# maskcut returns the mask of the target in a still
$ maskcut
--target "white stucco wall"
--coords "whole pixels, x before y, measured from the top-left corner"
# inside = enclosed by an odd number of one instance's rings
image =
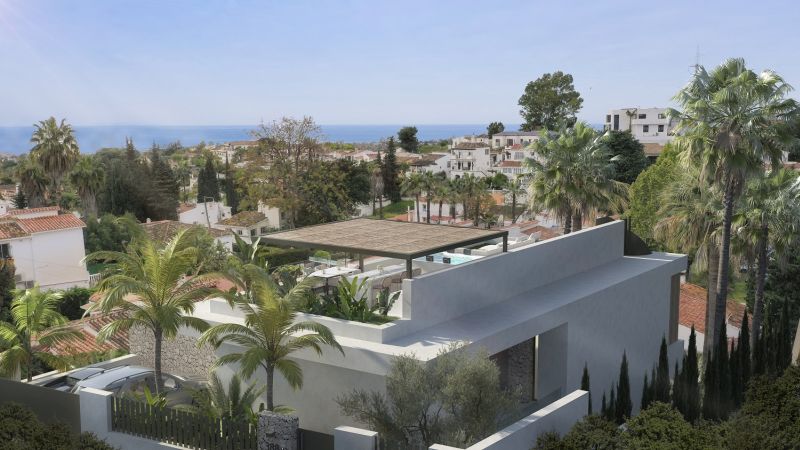
[[[42,233],[35,233],[28,237],[2,242],[10,244],[10,251],[16,267],[16,273],[21,276],[22,281],[32,280],[38,282],[42,288],[53,289],[60,289],[75,286],[88,286],[88,279],[89,275],[82,260],[85,256],[83,233],[82,229],[75,228]]]
[[[179,214],[179,220],[181,223],[206,226],[210,222],[212,225],[231,216],[231,208],[220,202],[207,202],[206,204],[200,203],[196,204],[194,208]],[[208,216],[206,216],[206,208],[208,212]]]

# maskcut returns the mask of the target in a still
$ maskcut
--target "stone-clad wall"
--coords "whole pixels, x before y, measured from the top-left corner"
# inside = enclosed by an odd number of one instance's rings
[[[215,350],[208,346],[197,348],[197,338],[180,334],[173,339],[165,339],[162,344],[162,371],[176,375],[206,377],[210,369],[216,360]],[[129,334],[130,352],[137,354],[142,365],[152,367],[154,359],[154,338],[151,331],[142,327],[135,327],[130,330]]]
[[[518,390],[521,402],[531,402],[534,398],[533,386],[534,380],[534,339],[529,339],[508,349],[508,355],[507,359],[508,367],[507,372],[509,388]]]

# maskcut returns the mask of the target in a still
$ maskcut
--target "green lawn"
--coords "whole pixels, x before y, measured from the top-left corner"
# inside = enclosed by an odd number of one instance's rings
[[[414,200],[401,200],[400,202],[394,203],[384,207],[383,210],[384,214],[384,218],[389,218],[397,216],[406,213],[409,207],[411,207],[413,211],[414,204]],[[379,214],[377,213],[369,217],[374,218],[379,218]],[[377,210],[377,204],[376,207]]]

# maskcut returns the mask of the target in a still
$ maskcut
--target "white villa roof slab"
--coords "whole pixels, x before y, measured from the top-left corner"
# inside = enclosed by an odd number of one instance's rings
[[[531,337],[534,327],[530,326],[532,322],[539,322],[543,332],[561,325],[554,322],[548,314],[581,301],[595,293],[609,289],[634,277],[651,271],[662,270],[678,274],[685,266],[685,256],[665,253],[655,253],[647,256],[626,256],[594,268],[530,290],[508,299],[411,334],[383,343],[336,335],[337,340],[344,349],[346,357],[333,350],[325,351],[321,357],[311,350],[303,350],[292,355],[297,358],[347,368],[357,367],[364,372],[379,374],[387,373],[392,357],[407,354],[414,354],[419,360],[426,361],[436,358],[440,351],[455,343],[461,343],[486,349],[491,355]],[[198,304],[194,315],[211,323],[243,323],[243,319],[233,314],[211,313],[209,304],[213,299]]]

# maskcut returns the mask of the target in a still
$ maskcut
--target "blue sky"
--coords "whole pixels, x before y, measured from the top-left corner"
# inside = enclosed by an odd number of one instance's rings
[[[729,56],[742,56],[754,69],[773,68],[800,89],[800,7],[793,2],[751,1],[687,2],[595,1],[591,2],[347,1],[258,1],[0,0],[0,126],[28,125],[51,114],[79,125],[122,124],[182,125],[251,124],[288,115],[311,115],[321,124],[407,124],[519,122],[517,101],[527,82],[555,69],[571,73],[585,101],[580,117],[592,123],[601,122],[608,108],[628,106],[662,106],[688,80],[698,44],[701,63],[711,67]]]

